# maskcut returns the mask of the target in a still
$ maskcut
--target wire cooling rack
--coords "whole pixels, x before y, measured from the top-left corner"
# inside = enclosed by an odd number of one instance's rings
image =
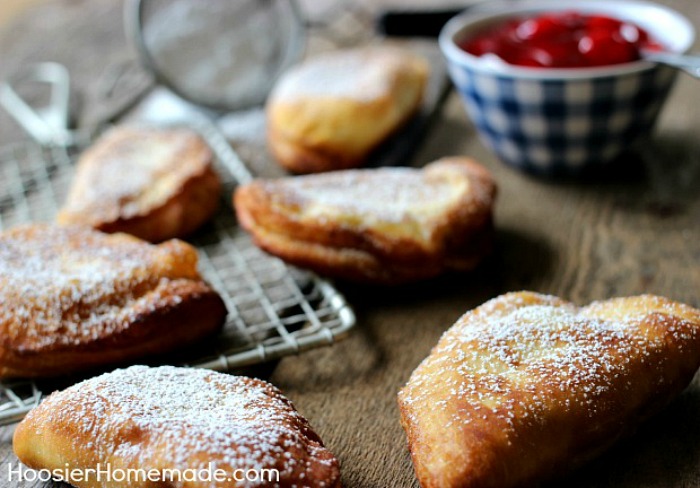
[[[192,350],[173,356],[175,363],[223,371],[264,362],[332,343],[345,335],[355,324],[354,312],[330,283],[313,275],[291,267],[259,250],[236,223],[231,201],[233,188],[252,179],[251,174],[214,125],[204,120],[193,120],[185,124],[200,133],[208,143],[216,156],[216,165],[224,186],[223,200],[218,213],[191,241],[199,250],[201,271],[206,280],[219,292],[227,306],[229,313],[224,329],[220,334]],[[90,142],[86,139],[72,148],[44,147],[32,142],[20,143],[0,148],[0,230],[22,223],[37,221],[51,221],[67,192],[73,175],[76,156]],[[42,392],[33,381],[0,382],[0,425],[11,423],[20,419],[41,400]]]

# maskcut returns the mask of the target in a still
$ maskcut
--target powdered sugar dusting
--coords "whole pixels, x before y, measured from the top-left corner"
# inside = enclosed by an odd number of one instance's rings
[[[211,153],[199,135],[188,129],[162,129],[122,126],[110,130],[85,152],[78,163],[75,179],[61,213],[70,214],[74,213],[96,222],[111,221],[121,218],[129,218],[145,213],[163,204],[181,189],[187,180],[203,172],[211,162]]]
[[[350,170],[285,179],[280,185],[274,180],[262,183],[274,202],[285,205],[292,204],[299,207],[302,218],[337,221],[341,218],[343,226],[359,229],[377,227],[390,230],[394,233],[408,232],[421,238],[430,239],[434,226],[441,224],[440,220],[469,188],[469,182],[464,178],[450,178],[446,175],[439,178],[426,179],[424,172],[409,168],[383,168],[376,170]]]
[[[0,235],[0,311],[0,329],[5,339],[18,348],[30,347],[40,349],[57,344],[79,344],[107,335],[133,321],[135,317],[164,303],[173,303],[178,297],[166,292],[165,286],[173,280],[198,278],[196,250],[185,244],[173,241],[157,246],[123,235],[108,235],[75,226],[62,227],[34,225],[12,229]]]
[[[344,98],[360,101],[372,101],[387,95],[392,89],[396,73],[406,62],[406,57],[410,55],[396,49],[384,48],[366,48],[342,51],[337,51],[317,56],[288,71],[273,90],[271,99],[275,101],[294,101],[310,97],[319,98],[325,97]]]
[[[335,487],[339,485],[338,462],[312,431],[308,423],[275,387],[259,380],[188,368],[134,366],[94,378],[52,395],[26,421],[45,416],[49,424],[64,425],[68,423],[77,434],[72,440],[77,450],[85,450],[84,441],[89,440],[96,460],[117,459],[126,466],[137,466],[142,468],[203,469],[211,462],[213,468],[224,470],[274,468],[280,470],[280,483],[244,482],[238,486]]]
[[[621,414],[621,410],[634,407],[615,404],[621,392],[639,390],[640,384],[633,385],[630,380],[641,367],[650,392],[657,391],[668,377],[666,353],[671,346],[683,350],[683,345],[699,341],[698,327],[674,315],[668,306],[659,302],[653,310],[623,308],[624,313],[602,302],[581,309],[553,297],[525,293],[507,295],[491,301],[464,316],[443,337],[434,351],[415,372],[402,394],[404,405],[424,409],[440,395],[442,405],[469,405],[452,412],[448,427],[490,420],[505,428],[507,436],[518,435],[513,423],[532,425],[542,422],[546,411],[572,412],[592,418]],[[411,421],[419,421],[410,413]]]

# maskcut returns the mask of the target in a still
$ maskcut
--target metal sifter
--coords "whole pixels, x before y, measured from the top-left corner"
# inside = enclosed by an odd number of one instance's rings
[[[157,81],[188,101],[219,111],[241,110],[262,104],[278,76],[301,57],[305,42],[305,26],[298,4],[292,0],[130,0],[125,5],[125,23],[127,34],[133,41],[145,66],[153,73]]]

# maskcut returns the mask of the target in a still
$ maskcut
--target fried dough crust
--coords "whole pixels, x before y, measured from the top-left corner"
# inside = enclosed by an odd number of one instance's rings
[[[526,292],[504,294],[465,314],[444,335],[397,396],[402,420],[418,480],[423,488],[527,487],[574,469],[604,451],[618,439],[634,430],[640,423],[663,408],[689,384],[700,363],[700,311],[665,298],[649,295],[600,301],[581,308],[555,297]]]

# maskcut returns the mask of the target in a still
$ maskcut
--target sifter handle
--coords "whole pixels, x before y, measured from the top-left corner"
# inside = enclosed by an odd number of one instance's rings
[[[73,133],[68,128],[69,117],[70,79],[68,71],[63,65],[52,62],[45,62],[31,65],[3,82],[0,86],[0,103],[7,111],[35,141],[42,145],[50,145],[66,147],[74,143]],[[48,85],[50,92],[50,97],[48,105],[43,107],[34,107],[21,97],[15,89],[15,85],[29,82],[39,82]]]

